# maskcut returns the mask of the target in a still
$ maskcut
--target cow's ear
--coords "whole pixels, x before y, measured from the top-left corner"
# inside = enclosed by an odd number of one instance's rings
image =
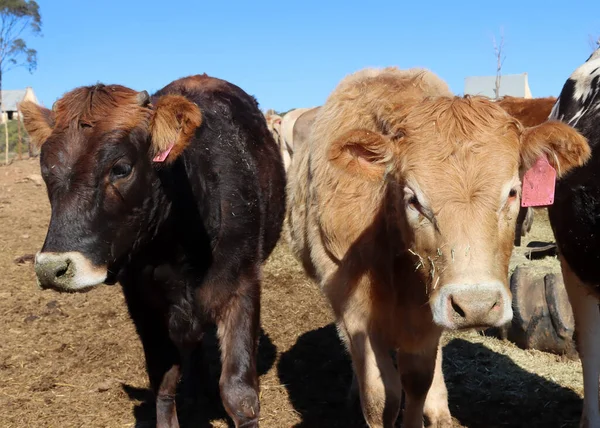
[[[196,130],[202,122],[202,115],[199,107],[194,103],[183,96],[177,95],[166,95],[159,98],[154,107],[154,113],[150,127],[152,142],[151,148],[153,159],[158,162],[172,163],[190,143]]]
[[[564,176],[567,172],[576,167],[583,165],[591,157],[591,150],[586,139],[573,128],[567,124],[557,121],[549,121],[536,126],[527,128],[522,132],[521,139],[521,165],[523,171],[528,170],[542,155],[546,156],[549,163],[556,169],[558,177]]]
[[[329,160],[337,167],[342,169],[352,174],[358,175],[369,180],[380,180],[383,178],[387,165],[391,162],[392,156],[391,148],[389,142],[379,133],[362,129],[358,129],[349,131],[333,141],[329,149],[328,156]]]
[[[23,117],[23,121],[24,127],[28,134],[32,143],[38,148],[48,139],[52,132],[55,122],[55,114],[53,111],[38,105],[30,101],[24,101],[19,104],[19,109]]]

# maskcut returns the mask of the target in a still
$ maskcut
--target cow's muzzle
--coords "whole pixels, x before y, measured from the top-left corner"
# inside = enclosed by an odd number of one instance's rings
[[[458,329],[482,327],[499,327],[509,322],[513,315],[510,296],[504,284],[495,281],[476,284],[461,284],[453,283],[442,286],[431,303],[434,322],[443,327],[450,329]]]
[[[36,255],[35,262],[35,270],[37,277],[39,286],[44,289],[54,289],[58,291],[82,291],[99,284],[103,283],[107,276],[107,268],[102,266],[96,266],[82,254],[78,252],[65,252],[61,253],[47,252],[41,252]]]

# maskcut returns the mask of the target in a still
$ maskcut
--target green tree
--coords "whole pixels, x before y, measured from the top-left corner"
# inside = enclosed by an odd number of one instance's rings
[[[10,70],[17,67],[27,67],[29,72],[33,72],[37,66],[37,50],[29,48],[23,36],[29,33],[36,35],[41,35],[41,16],[39,12],[39,6],[35,0],[0,0],[0,91],[2,90],[2,79],[4,74]],[[5,160],[8,164],[8,127],[5,122]],[[2,112],[2,101],[0,92],[0,112]]]

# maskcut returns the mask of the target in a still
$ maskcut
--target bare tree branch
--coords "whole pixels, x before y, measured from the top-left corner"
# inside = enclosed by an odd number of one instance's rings
[[[492,38],[492,41],[494,50],[494,54],[496,58],[496,75],[494,91],[494,96],[496,100],[500,97],[500,93],[501,75],[502,67],[506,58],[503,52],[504,46],[504,37],[503,30],[501,27],[500,32],[500,41],[498,44],[494,35]]]

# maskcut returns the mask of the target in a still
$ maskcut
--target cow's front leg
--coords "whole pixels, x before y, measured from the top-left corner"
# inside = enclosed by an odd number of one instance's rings
[[[561,258],[561,264],[565,286],[571,303],[575,320],[575,328],[578,351],[582,362],[584,390],[584,398],[582,415],[580,425],[583,428],[600,427],[599,390],[600,362],[600,314],[598,306],[598,301],[572,271],[565,260]]]
[[[124,287],[125,295],[129,311],[143,346],[145,356],[147,373],[149,378],[151,388],[156,398],[156,424],[158,428],[179,428],[175,400],[177,386],[180,376],[180,354],[178,349],[171,339],[162,314],[148,309],[147,305],[143,302],[141,292],[131,291],[128,287]]]
[[[436,362],[437,349],[437,345],[431,349],[425,349],[421,352],[415,353],[404,352],[400,349],[397,354],[397,361],[398,369],[401,375],[401,380],[405,395],[405,407],[403,417],[403,427],[408,428],[423,428],[424,405],[433,380]]]
[[[178,428],[179,426],[176,409],[176,402],[175,404],[177,387],[180,377],[180,365],[172,365],[170,369],[165,373],[158,389],[156,400],[157,428]]]
[[[220,379],[220,391],[223,404],[227,412],[234,422],[236,427],[257,427],[259,415],[258,380],[256,368],[256,360],[258,340],[260,304],[260,285],[258,279],[244,280],[240,287],[233,294],[217,322],[219,340],[221,349],[222,371]]]
[[[432,384],[427,394],[424,406],[425,426],[433,428],[439,428],[452,427],[452,420],[448,405],[448,395],[442,368],[442,347],[440,343],[438,348]]]
[[[358,384],[361,405],[366,422],[371,428],[390,427],[394,426],[400,410],[402,389],[399,376],[395,369],[387,348],[367,326],[368,321],[346,313],[338,324],[342,338],[348,346],[352,360],[354,373]]]

